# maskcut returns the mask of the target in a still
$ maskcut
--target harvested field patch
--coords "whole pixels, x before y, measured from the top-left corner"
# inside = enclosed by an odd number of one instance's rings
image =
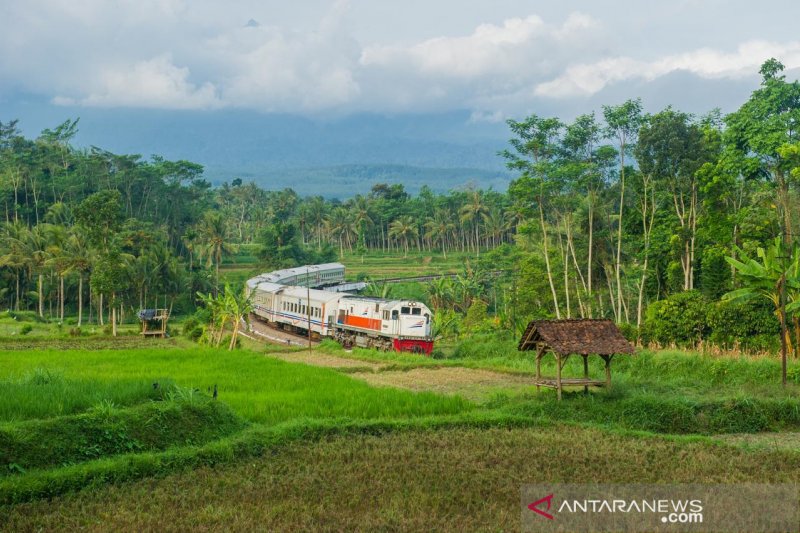
[[[381,436],[353,435],[326,438],[313,442],[294,442],[266,457],[214,468],[205,467],[178,474],[28,503],[0,508],[10,531],[60,530],[112,531],[217,531],[517,531],[520,526],[519,488],[524,483],[573,481],[623,483],[707,482],[711,483],[766,482],[798,482],[800,454],[788,452],[749,452],[733,447],[703,441],[622,435],[586,428],[555,426],[525,429],[466,429],[400,432]]]
[[[361,372],[349,374],[353,377],[363,380],[372,385],[396,387],[417,391],[431,391],[443,394],[457,394],[469,399],[481,399],[498,390],[528,391],[533,388],[532,381],[529,377],[501,373],[485,370],[456,367],[442,367],[440,368],[417,368],[405,371],[386,371],[374,373]]]
[[[769,450],[785,450],[800,451],[800,432],[766,432],[764,433],[719,435],[714,437],[723,442],[748,449]]]
[[[350,359],[325,354],[318,351],[311,352],[313,353],[303,352],[271,353],[268,355],[288,362],[309,364],[308,365],[330,368],[359,368],[364,369],[368,368],[376,371],[386,366],[382,364],[369,362],[360,360]],[[359,374],[351,374],[357,377]]]

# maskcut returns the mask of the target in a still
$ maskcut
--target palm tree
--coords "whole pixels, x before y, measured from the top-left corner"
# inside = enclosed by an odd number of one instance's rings
[[[62,253],[68,266],[68,272],[75,271],[78,275],[78,293],[77,297],[78,309],[78,318],[77,327],[80,328],[82,324],[83,298],[83,288],[84,274],[90,271],[92,263],[91,251],[87,240],[85,234],[73,228],[62,248]]]
[[[327,228],[332,237],[337,237],[340,247],[340,258],[343,258],[343,251],[345,239],[350,245],[350,237],[353,232],[353,223],[348,210],[343,207],[336,207],[330,214],[326,221]]]
[[[47,243],[45,265],[53,268],[58,275],[59,283],[59,288],[58,292],[59,300],[59,319],[63,324],[64,316],[64,302],[65,298],[64,289],[64,280],[65,276],[70,270],[68,259],[64,252],[64,248],[68,237],[67,229],[63,226],[47,224],[44,229],[46,233]]]
[[[317,239],[317,246],[318,250],[321,249],[321,245],[324,225],[326,220],[326,215],[327,205],[321,196],[315,196],[307,201],[304,205],[307,205],[309,210],[308,223],[314,226]]]
[[[16,286],[14,308],[18,311],[20,298],[20,279],[23,271],[29,267],[31,258],[27,253],[26,239],[27,231],[27,227],[22,223],[17,220],[4,224],[2,235],[0,235],[0,242],[2,245],[2,254],[0,254],[0,267],[7,267],[13,270],[15,275],[15,284]]]
[[[224,256],[235,252],[235,247],[227,242],[227,233],[223,216],[218,212],[209,211],[204,214],[197,228],[199,239],[203,250],[203,254],[206,258],[206,263],[207,267],[214,266],[215,276],[215,292],[219,290],[219,268]]]
[[[193,264],[194,254],[198,247],[198,239],[199,235],[197,229],[192,227],[186,229],[181,239],[184,246],[189,253],[189,271],[193,271]]]
[[[389,231],[389,235],[399,239],[403,244],[405,253],[403,258],[407,258],[409,247],[409,239],[416,238],[420,234],[412,216],[404,215],[395,220],[390,224]]]
[[[499,208],[495,208],[487,213],[484,213],[482,217],[484,222],[486,236],[491,239],[492,246],[496,246],[503,240],[503,236],[508,229],[508,222]]]
[[[456,227],[452,221],[452,216],[448,209],[440,209],[435,211],[433,216],[429,217],[425,225],[427,230],[427,235],[430,240],[439,244],[445,260],[447,259],[447,240]]]
[[[47,224],[39,224],[28,231],[25,236],[25,251],[30,259],[29,267],[31,274],[36,273],[38,277],[37,282],[38,306],[38,313],[40,317],[44,317],[44,294],[43,290],[44,272],[48,255],[48,241],[46,232]]]
[[[474,231],[475,247],[478,257],[480,252],[479,233],[479,227],[481,218],[487,213],[487,208],[484,203],[481,191],[475,190],[472,194],[468,202],[462,206],[460,213],[462,222],[472,224]]]

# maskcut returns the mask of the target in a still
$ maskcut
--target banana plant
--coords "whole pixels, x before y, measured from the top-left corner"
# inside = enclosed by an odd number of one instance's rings
[[[723,295],[723,301],[740,303],[759,298],[764,298],[771,302],[775,309],[775,315],[782,321],[781,290],[784,282],[788,301],[785,307],[787,318],[793,317],[797,344],[793,345],[788,330],[786,340],[789,347],[796,353],[800,340],[800,294],[800,256],[797,245],[786,246],[778,236],[767,248],[757,248],[757,259],[748,257],[746,253],[737,247],[736,251],[739,259],[727,256],[726,260],[737,270],[739,278],[744,286]]]

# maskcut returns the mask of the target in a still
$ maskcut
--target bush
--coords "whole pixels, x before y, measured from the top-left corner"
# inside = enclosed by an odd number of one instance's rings
[[[651,304],[648,308],[645,323],[645,338],[663,345],[674,344],[680,346],[693,346],[708,333],[707,310],[709,303],[703,295],[697,291],[687,291],[674,294],[663,300]]]
[[[617,325],[624,337],[629,341],[634,343],[638,341],[640,332],[635,324],[627,323],[619,323]]]
[[[707,314],[707,322],[711,332],[708,338],[712,342],[724,348],[732,348],[737,343],[746,350],[755,351],[773,350],[778,348],[780,340],[780,326],[771,304],[765,300],[753,300],[745,303],[718,302],[711,305]]]
[[[28,323],[26,323],[21,327],[20,331],[20,335],[26,335],[30,333],[33,329],[32,325]]]
[[[34,311],[18,311],[9,310],[5,314],[10,318],[16,321],[21,322],[35,322],[46,323],[47,319],[41,317]]]

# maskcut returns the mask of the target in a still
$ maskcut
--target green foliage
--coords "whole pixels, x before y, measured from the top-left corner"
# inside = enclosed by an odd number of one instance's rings
[[[21,327],[20,331],[20,335],[26,335],[30,333],[33,329],[33,327],[30,323],[26,323]]]
[[[122,221],[121,192],[111,189],[94,193],[82,201],[75,209],[75,219],[82,227],[92,242],[104,248],[111,237],[120,225]]]
[[[665,299],[651,304],[648,308],[645,323],[645,333],[646,339],[657,342],[663,345],[674,344],[680,346],[694,346],[708,331],[706,312],[708,302],[702,294],[697,291],[688,291],[675,294]]]
[[[733,348],[737,345],[746,350],[755,351],[778,351],[780,336],[779,323],[769,302],[765,300],[752,300],[747,302],[737,303],[726,301],[717,302],[711,305],[708,310],[707,321],[711,332],[708,338],[712,343],[727,348]]]
[[[196,393],[170,391],[165,394],[165,401],[151,402],[132,407],[121,409],[108,400],[101,401],[86,413],[3,425],[0,429],[0,476],[10,473],[12,464],[24,470],[47,468],[80,463],[108,456],[146,451],[164,450],[172,446],[197,445],[230,435],[242,429],[246,425],[221,402],[200,401]]]
[[[701,291],[706,298],[710,300],[718,300],[730,289],[731,283],[731,270],[725,259],[731,254],[725,247],[718,245],[713,245],[705,248],[702,255],[700,279],[701,279]]]

